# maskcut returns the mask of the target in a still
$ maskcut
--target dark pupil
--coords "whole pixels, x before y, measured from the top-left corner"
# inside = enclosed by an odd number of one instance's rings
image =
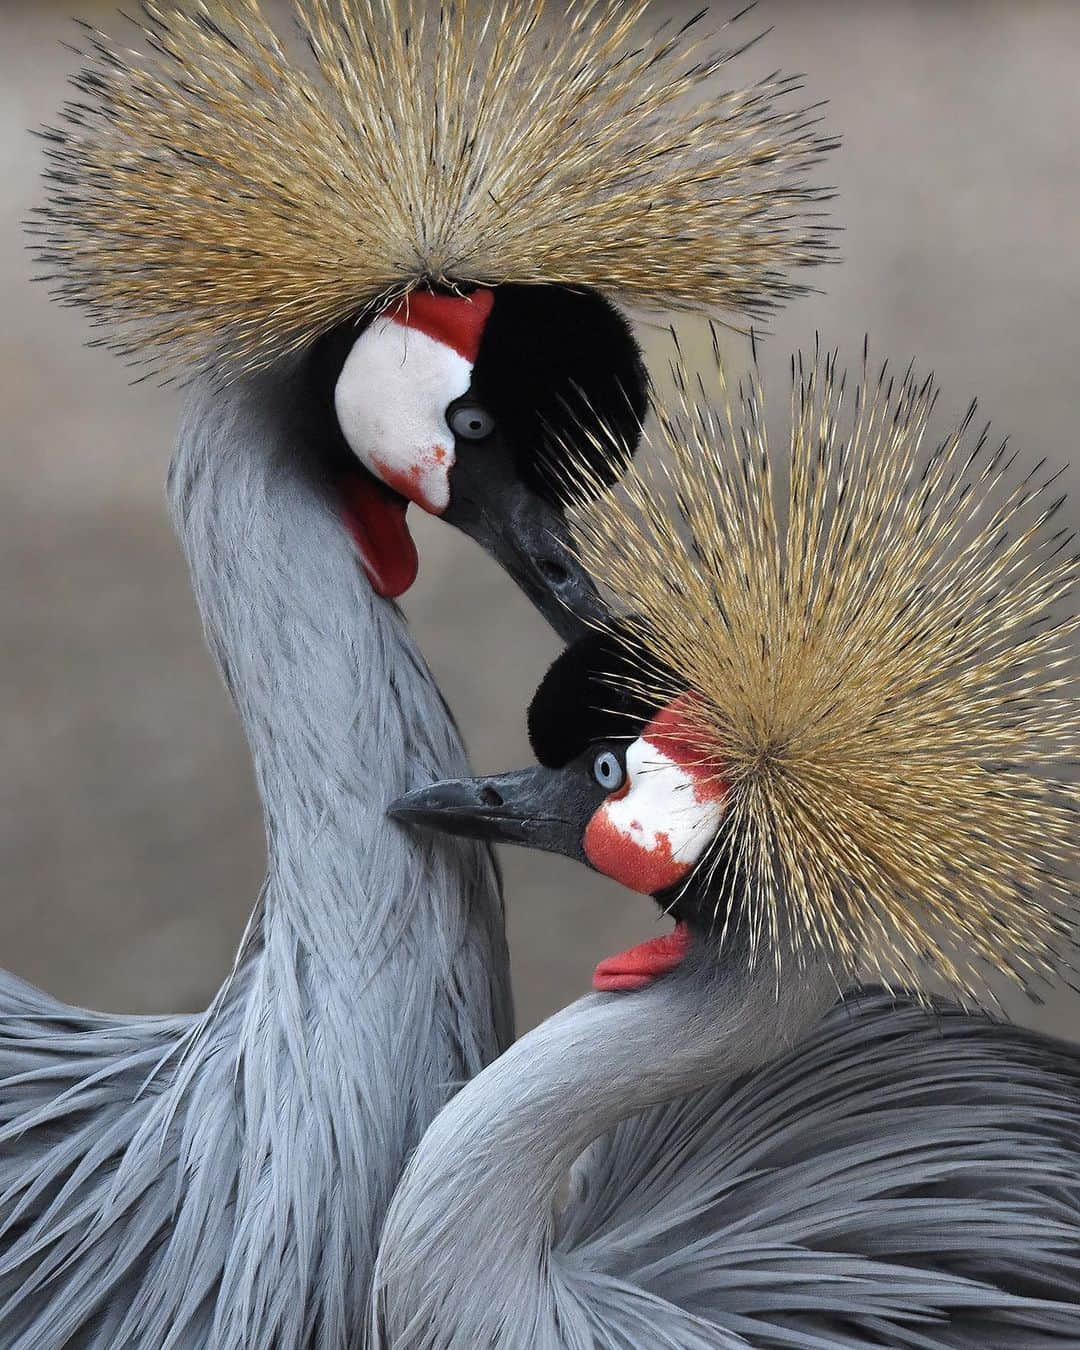
[[[477,417],[473,417],[468,424],[470,430],[477,432],[481,430],[483,425],[482,421]]]

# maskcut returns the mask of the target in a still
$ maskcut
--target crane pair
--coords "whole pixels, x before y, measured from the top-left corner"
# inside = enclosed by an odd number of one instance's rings
[[[972,587],[1009,517],[947,571],[956,526],[955,445],[926,480],[905,473],[919,433],[917,389],[863,400],[861,432],[846,442],[806,390],[792,440],[794,529],[783,543],[754,402],[725,465],[714,412],[689,400],[659,418],[677,472],[675,513],[629,465],[647,404],[644,370],[619,304],[757,315],[801,290],[790,271],[829,256],[816,169],[832,142],[783,77],[715,93],[742,46],[723,46],[703,24],[642,26],[648,4],[585,3],[554,16],[537,0],[430,8],[416,0],[295,0],[305,53],[295,54],[254,0],[165,5],[149,0],[136,49],[88,30],[78,95],[47,139],[49,193],[36,244],[63,300],[87,309],[121,353],[192,381],[168,487],[209,641],[248,735],[267,828],[267,875],[233,970],[203,1015],[130,1020],[70,1009],[5,975],[0,983],[0,1341],[13,1350],[357,1347],[1067,1344],[1076,1339],[1078,1074],[1072,1051],[1020,1032],[866,992],[824,1015],[868,935],[884,934],[904,959],[928,946],[950,976],[947,921],[984,916],[985,957],[1021,967],[1057,959],[1066,897],[1044,887],[1057,805],[1024,776],[1029,732],[1068,734],[1053,664],[1057,629],[1018,644],[1016,627],[1061,586],[1035,535]],[[460,527],[488,549],[573,645],[545,682],[531,719],[541,770],[479,783],[467,779],[458,733],[395,604],[419,566],[406,520],[413,504]],[[562,848],[658,898],[679,917],[676,935],[601,964],[596,994],[513,1044],[498,877],[477,832]],[[1020,769],[1004,799],[1024,831],[1007,872],[979,766],[940,761],[978,715]],[[839,443],[875,451],[834,499],[827,470]],[[454,827],[449,839],[386,818],[395,811]],[[927,783],[954,787],[955,820],[927,797]],[[1027,929],[1011,901],[1038,875]],[[892,838],[891,786],[899,824],[916,829],[906,854]],[[981,660],[979,639],[1000,629],[1000,662]],[[964,468],[960,505],[987,480]],[[596,496],[621,478],[630,504]]]

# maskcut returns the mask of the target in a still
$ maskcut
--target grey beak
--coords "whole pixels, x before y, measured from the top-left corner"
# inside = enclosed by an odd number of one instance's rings
[[[474,537],[502,566],[564,641],[570,643],[592,630],[592,625],[607,619],[607,612],[596,590],[570,545],[568,528],[560,515],[540,500],[533,498],[526,503],[512,502],[509,515],[490,517],[476,528]]]
[[[444,780],[401,796],[388,807],[391,818],[410,825],[423,826],[454,835],[511,843],[580,858],[584,823],[575,808],[574,793],[568,793],[564,775],[557,770],[537,767],[493,776]]]
[[[514,473],[510,452],[498,443],[481,454],[474,448],[461,448],[451,476],[451,500],[441,519],[467,533],[505,570],[565,642],[573,642],[607,617],[607,610],[572,548],[569,529],[561,512]]]

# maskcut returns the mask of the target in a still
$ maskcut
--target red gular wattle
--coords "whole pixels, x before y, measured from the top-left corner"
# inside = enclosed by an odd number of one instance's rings
[[[366,472],[348,474],[342,482],[343,515],[358,550],[361,561],[372,588],[383,598],[395,599],[406,592],[415,581],[419,566],[418,553],[406,520],[408,501]]]
[[[593,977],[593,988],[600,992],[627,992],[643,988],[677,968],[686,957],[692,944],[692,935],[686,923],[679,923],[671,933],[652,939],[603,960],[596,966]]]

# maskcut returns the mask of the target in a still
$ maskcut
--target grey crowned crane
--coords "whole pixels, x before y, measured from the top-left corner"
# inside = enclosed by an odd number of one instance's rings
[[[49,199],[37,221],[36,245],[60,297],[105,325],[104,344],[192,387],[168,485],[209,642],[248,734],[266,824],[267,876],[231,975],[203,1015],[128,1019],[68,1008],[7,975],[0,977],[0,1342],[6,1350],[309,1350],[364,1345],[370,1280],[382,1218],[408,1153],[449,1094],[508,1044],[511,1020],[499,889],[488,851],[468,843],[421,840],[385,820],[385,802],[413,786],[466,768],[457,732],[394,604],[418,567],[405,516],[412,502],[462,527],[492,552],[568,635],[596,601],[565,548],[555,444],[632,424],[641,408],[642,374],[635,344],[611,299],[671,308],[714,303],[747,313],[792,294],[788,270],[828,252],[808,174],[827,144],[780,79],[702,102],[701,88],[730,55],[688,33],[640,31],[641,6],[582,5],[545,27],[539,0],[496,6],[297,0],[302,50],[295,56],[253,0],[148,2],[140,8],[138,51],[86,29],[84,66],[61,128],[47,132]]]
[[[1058,527],[1052,477],[1020,474],[1011,454],[960,427],[932,453],[921,452],[934,386],[887,375],[846,385],[828,356],[796,377],[790,455],[770,454],[756,386],[743,387],[740,415],[685,400],[661,418],[671,508],[658,500],[664,475],[631,468],[624,494],[594,503],[580,522],[581,556],[622,615],[567,650],[548,674],[529,711],[537,768],[416,789],[391,809],[412,825],[563,852],[656,899],[676,929],[598,965],[594,993],[540,1025],[464,1088],[429,1127],[393,1199],[376,1268],[375,1319],[382,1344],[400,1350],[466,1347],[854,1350],[1029,1350],[1080,1345],[1080,1052],[931,996],[931,971],[969,1001],[992,990],[991,970],[1025,983],[1069,966],[1076,941],[1074,789],[1067,781],[1077,742],[1075,607],[1062,611],[1080,571],[1071,533]],[[909,985],[914,997],[858,985],[862,973]]]

